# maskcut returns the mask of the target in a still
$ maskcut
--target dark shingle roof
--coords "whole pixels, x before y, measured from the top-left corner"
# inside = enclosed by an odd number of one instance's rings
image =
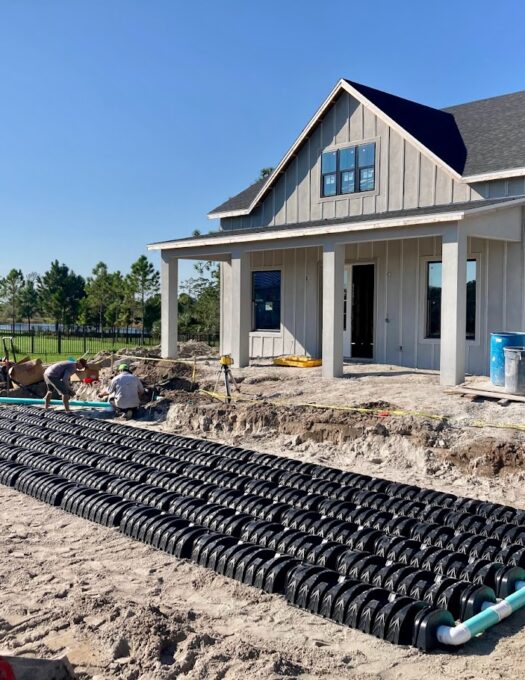
[[[439,110],[348,80],[347,82],[462,176],[474,175],[525,166],[525,91],[467,103]],[[210,212],[216,213],[247,209],[267,180],[261,179]]]
[[[467,148],[467,157],[463,175],[472,175],[525,166],[525,91],[514,93],[446,108],[443,110],[453,115]]]
[[[211,213],[222,212],[227,212],[235,210],[247,208],[251,203],[268,178],[266,177],[258,180],[238,194],[232,197],[211,211]]]
[[[354,225],[364,222],[370,222],[413,217],[460,212],[486,207],[500,203],[507,203],[515,201],[523,201],[523,195],[511,198],[507,197],[425,207],[400,210],[381,213],[359,215],[350,217],[336,218],[296,223],[291,223],[275,226],[267,226],[247,229],[223,230],[186,238],[174,239],[159,243],[166,243],[189,242],[205,238],[226,237],[240,235],[264,233],[279,231],[314,228],[322,226],[334,226],[340,224]]]
[[[355,82],[347,80],[347,82],[394,121],[457,172],[462,175],[464,169],[467,151],[453,116],[449,113],[402,98]]]

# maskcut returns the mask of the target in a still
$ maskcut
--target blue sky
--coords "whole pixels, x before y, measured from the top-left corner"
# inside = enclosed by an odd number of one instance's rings
[[[123,271],[144,251],[147,242],[187,236],[196,228],[207,231],[218,226],[205,218],[208,211],[255,180],[261,167],[276,164],[338,79],[345,77],[438,107],[525,89],[524,2],[511,0],[498,3],[472,0],[435,2],[379,0],[375,2],[292,0],[200,0],[194,3],[177,0],[0,0],[0,275],[14,267],[42,273],[55,257],[85,276],[100,259]],[[191,263],[182,266],[182,278],[191,273]]]

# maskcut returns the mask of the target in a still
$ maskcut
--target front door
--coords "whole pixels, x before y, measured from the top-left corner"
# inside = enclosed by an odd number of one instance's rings
[[[354,264],[345,266],[343,323],[344,331],[344,356],[359,359],[372,359],[374,355],[374,316],[375,264]]]

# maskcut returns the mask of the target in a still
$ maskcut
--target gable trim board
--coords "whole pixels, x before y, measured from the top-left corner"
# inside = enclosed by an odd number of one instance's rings
[[[502,179],[508,179],[516,177],[521,177],[525,175],[525,167],[520,167],[518,168],[512,168],[504,170],[477,174],[477,175],[466,176],[462,178],[462,183],[473,183],[483,181],[488,181]]]
[[[432,151],[371,101],[347,80],[341,78],[277,166],[262,185],[257,192],[247,208],[222,211],[220,206],[209,213],[207,218],[212,219],[249,215],[260,201],[293,157],[314,126],[320,121],[325,112],[339,94],[344,91],[365,106],[381,120],[397,132],[404,139],[408,141],[430,160],[437,164],[454,180],[463,181],[462,175],[449,165],[440,157]]]

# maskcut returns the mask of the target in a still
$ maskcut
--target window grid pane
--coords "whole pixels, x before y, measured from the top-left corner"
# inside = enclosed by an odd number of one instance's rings
[[[359,189],[361,192],[365,191],[374,190],[375,178],[374,176],[375,172],[374,168],[367,168],[365,169],[360,169]]]
[[[354,170],[355,166],[355,147],[348,147],[350,148],[341,149],[339,152],[339,168],[341,171],[348,170]]]
[[[326,152],[322,154],[322,174],[332,173],[336,172],[337,168],[337,154],[336,150],[331,152]]]
[[[336,195],[337,185],[336,179],[337,177],[335,173],[333,174],[323,175],[323,196],[331,196]]]
[[[352,169],[352,171],[346,171],[341,174],[341,193],[346,194],[355,192],[355,173]]]
[[[360,145],[358,148],[358,163],[360,168],[369,167],[375,165],[375,143]]]

